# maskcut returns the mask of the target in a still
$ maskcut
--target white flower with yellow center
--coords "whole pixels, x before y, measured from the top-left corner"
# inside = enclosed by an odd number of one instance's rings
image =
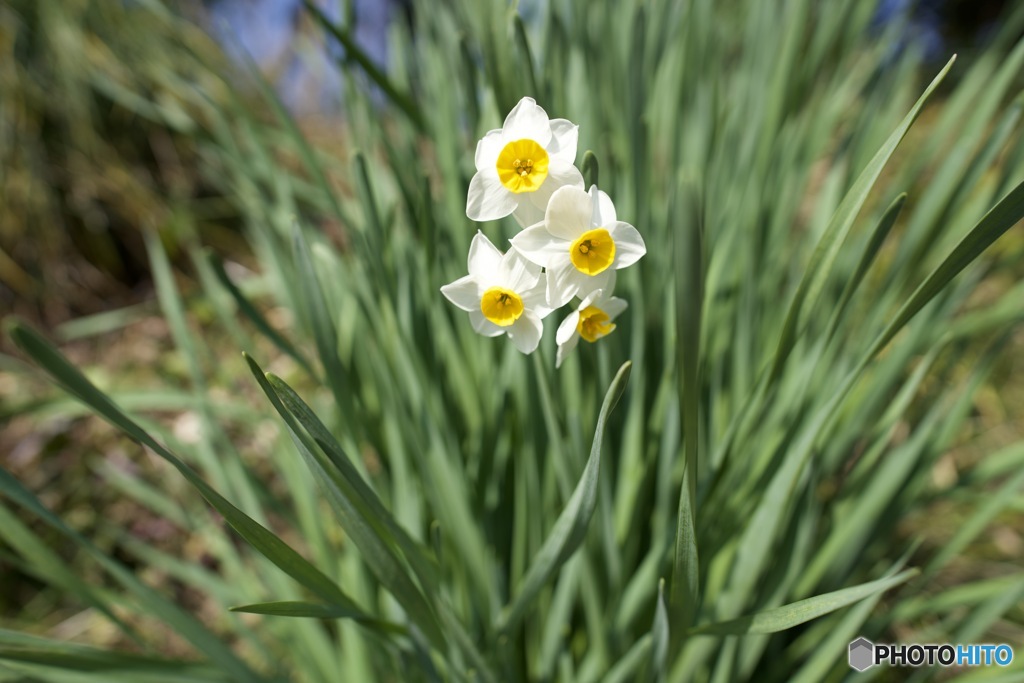
[[[506,333],[521,352],[529,354],[536,349],[542,334],[542,319],[552,311],[545,304],[545,276],[538,265],[529,262],[513,249],[503,254],[479,231],[471,243],[468,260],[468,275],[441,287],[441,291],[448,300],[461,309],[468,312],[473,329],[480,334],[491,338]]]
[[[611,296],[614,286],[614,272],[607,288],[594,291],[585,297],[576,309],[565,318],[557,329],[556,340],[558,346],[556,358],[556,368],[560,366],[567,355],[576,347],[580,338],[592,343],[612,332],[616,326],[613,322],[627,307],[627,301]]]
[[[557,188],[568,185],[583,188],[583,178],[574,165],[577,147],[578,127],[565,119],[550,120],[544,110],[532,98],[524,97],[507,116],[502,128],[489,131],[478,143],[475,155],[476,174],[472,178],[468,191],[466,213],[469,218],[476,221],[497,220],[512,213],[522,227],[542,220],[549,198]]]
[[[577,295],[582,297],[597,289],[608,290],[615,271],[633,264],[646,253],[645,243],[637,230],[630,224],[617,220],[614,206],[607,194],[592,186],[589,193],[577,187],[568,186],[556,190],[551,197],[543,221],[525,229],[511,240],[513,246],[529,260],[547,269],[547,304],[553,308],[561,307]]]

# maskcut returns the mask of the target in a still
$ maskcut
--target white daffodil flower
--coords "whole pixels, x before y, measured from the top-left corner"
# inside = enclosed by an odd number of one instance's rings
[[[529,260],[547,269],[547,305],[553,308],[562,306],[578,295],[582,297],[598,289],[610,290],[609,283],[615,271],[633,264],[646,253],[645,243],[637,230],[630,224],[617,220],[614,206],[607,194],[591,186],[589,193],[577,187],[567,186],[554,191],[549,201],[543,221],[523,230],[511,240],[513,246]]]
[[[513,249],[503,254],[479,231],[471,243],[468,259],[468,275],[441,287],[441,291],[448,300],[461,309],[469,313],[472,326],[477,333],[489,337],[507,334],[522,353],[530,354],[537,348],[543,329],[541,320],[552,311],[545,303],[545,277],[540,267],[528,261]]]
[[[507,116],[502,128],[489,131],[478,143],[475,155],[476,174],[472,178],[468,191],[466,213],[474,221],[494,220],[513,214],[521,226],[530,225],[543,219],[545,208],[553,192],[560,187],[568,185],[583,188],[583,177],[574,165],[578,138],[578,127],[565,119],[550,120],[544,110],[531,98],[524,96]]]
[[[614,272],[607,288],[594,291],[585,297],[576,309],[565,318],[557,329],[556,340],[558,346],[556,358],[556,368],[560,366],[565,358],[577,345],[581,337],[588,342],[594,342],[612,332],[616,326],[612,321],[626,309],[628,304],[625,300],[611,296],[614,286]]]

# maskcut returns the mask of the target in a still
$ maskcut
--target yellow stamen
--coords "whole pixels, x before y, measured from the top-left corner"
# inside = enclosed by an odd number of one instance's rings
[[[499,154],[496,164],[499,179],[505,187],[514,193],[524,193],[537,191],[548,175],[548,155],[545,149],[532,139],[523,138],[506,144]]]
[[[608,268],[614,261],[616,246],[608,231],[603,228],[597,228],[584,233],[571,244],[570,255],[573,264],[579,271],[591,276],[599,274]]]
[[[610,322],[609,315],[596,306],[588,306],[581,312],[577,326],[577,330],[582,338],[589,342],[593,342],[610,333],[615,329],[616,325]]]
[[[487,290],[481,298],[481,311],[486,319],[499,326],[504,327],[510,326],[522,315],[524,308],[522,300],[515,292],[499,287],[494,287]]]

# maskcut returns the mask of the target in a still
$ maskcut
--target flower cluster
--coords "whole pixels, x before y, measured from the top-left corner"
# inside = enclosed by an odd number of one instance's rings
[[[593,343],[615,329],[614,319],[626,309],[626,301],[613,296],[617,270],[633,264],[646,253],[644,241],[634,226],[619,220],[609,195],[593,186],[586,192],[582,175],[574,165],[579,127],[564,119],[551,119],[533,99],[526,97],[508,114],[501,129],[490,130],[478,143],[475,156],[476,173],[469,186],[466,213],[474,221],[494,220],[512,215],[523,229],[511,241],[511,248],[503,254],[479,230],[470,247],[467,275],[440,288],[451,303],[468,312],[475,332],[492,337],[507,334],[518,349],[527,354],[535,350],[543,333],[542,318],[578,297],[579,303],[557,328],[557,366],[581,339]]]

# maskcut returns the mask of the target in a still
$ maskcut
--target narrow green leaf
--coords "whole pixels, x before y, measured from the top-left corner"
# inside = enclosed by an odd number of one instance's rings
[[[955,55],[933,80],[911,110],[861,173],[834,213],[811,258],[789,308],[773,363],[771,377],[777,378],[795,343],[804,321],[813,310],[830,274],[838,253],[854,221],[867,199],[869,193],[889,159],[916,119],[923,105],[945,77],[955,61]]]
[[[46,649],[12,648],[0,646],[0,661],[15,662],[25,664],[41,665],[50,671],[49,675],[54,675],[54,670],[77,673],[74,680],[85,680],[83,674],[96,674],[96,681],[130,681],[142,683],[185,683],[191,681],[232,681],[228,675],[208,665],[98,650],[87,652],[63,652]],[[34,677],[26,680],[41,680]]]
[[[145,301],[139,303],[76,318],[60,324],[55,328],[54,333],[59,340],[67,342],[78,339],[92,337],[123,329],[132,324],[153,315],[156,306],[154,301]]]
[[[355,503],[359,497],[352,485],[345,479],[298,422],[298,416],[289,408],[290,388],[278,378],[265,374],[252,358],[246,355],[246,359],[255,378],[263,391],[285,421],[296,446],[327,496],[343,527],[378,580],[398,601],[417,625],[441,652],[446,652],[446,639],[434,613],[424,595],[414,584],[393,548]],[[288,389],[284,396],[277,388]]]
[[[651,630],[651,665],[649,680],[656,681],[663,681],[667,673],[668,652],[670,632],[669,620],[664,593],[665,583],[663,579],[659,583],[658,595],[654,619]]]
[[[385,226],[374,193],[368,165],[365,154],[357,150],[353,156],[353,163],[355,168],[359,194],[363,204],[367,230],[369,234],[378,238],[382,237],[385,230]],[[379,241],[370,244],[379,249]]]
[[[590,456],[576,488],[523,578],[516,596],[497,619],[496,630],[501,633],[506,633],[516,626],[545,584],[584,541],[590,520],[596,507],[602,444],[605,426],[609,414],[624,391],[632,363],[626,361],[618,371],[606,395],[599,414]]]
[[[356,610],[355,603],[329,578],[274,534],[241,511],[213,489],[191,468],[157,441],[130,418],[103,392],[94,385],[58,351],[33,330],[19,321],[15,320],[8,323],[9,334],[19,348],[34,360],[56,380],[63,388],[102,417],[137,441],[151,449],[175,467],[248,543],[287,574],[329,603]]]
[[[363,248],[361,255],[366,261],[371,274],[378,276],[376,288],[387,290],[393,286],[393,279],[389,277],[382,258],[384,252],[383,241],[387,233],[374,192],[366,156],[360,151],[356,151],[353,158],[357,190],[362,203],[366,228],[359,235]]]
[[[250,58],[248,59],[249,71],[261,94],[268,104],[279,122],[285,129],[305,167],[316,182],[318,198],[323,200],[336,218],[344,225],[352,224],[339,203],[322,165],[317,158],[314,150],[300,129],[294,117],[284,104],[279,94],[269,83],[257,64]],[[247,104],[238,101],[237,111],[241,116],[251,118],[252,114]],[[248,51],[243,51],[243,55],[249,55]]]
[[[1011,585],[1005,592],[992,596],[977,606],[966,619],[959,624],[953,635],[952,642],[965,643],[976,642],[984,637],[994,624],[1001,619],[1006,612],[1019,607],[1024,599],[1024,576],[1018,575],[1018,581],[1015,585]]]
[[[480,90],[477,73],[478,69],[465,34],[459,36],[459,53],[460,59],[458,72],[464,85],[468,119],[466,128],[470,131],[477,131],[481,115],[480,106]]]
[[[69,527],[41,503],[37,497],[27,489],[6,470],[0,467],[0,496],[6,497],[30,511],[81,548],[134,596],[145,611],[160,619],[176,631],[196,648],[238,681],[261,681],[260,677],[238,658],[212,633],[196,619],[156,591],[140,581],[131,571],[105,553],[90,541]]]
[[[330,312],[314,266],[311,250],[301,227],[297,221],[292,222],[292,242],[301,304],[312,327],[313,336],[326,377],[327,382],[343,415],[354,415],[352,394],[346,388],[349,383],[348,373],[338,357],[338,337],[334,319]]]
[[[651,634],[645,634],[621,657],[602,679],[602,683],[626,683],[638,680],[637,675],[640,669],[650,661],[652,649],[652,638]]]
[[[303,617],[329,619],[354,617],[353,613],[330,605],[298,601],[279,601],[275,602],[257,603],[229,608],[232,611],[267,615],[293,617]]]
[[[367,75],[408,118],[418,129],[423,130],[425,125],[419,110],[415,103],[409,95],[400,91],[387,76],[359,46],[349,34],[347,30],[331,21],[315,3],[309,0],[304,0],[304,5],[317,23],[321,26],[343,46],[347,58],[355,62]]]
[[[837,660],[841,658],[845,659],[845,645],[856,637],[882,597],[882,591],[866,597],[838,618],[821,622],[802,631],[798,639],[790,648],[795,655],[806,660],[800,668],[791,672],[791,683],[812,683],[823,680],[827,671],[832,668]],[[918,550],[919,543],[913,542],[882,578],[886,579],[897,575],[905,566],[910,557]]]
[[[585,187],[589,188],[593,185],[599,185],[599,162],[594,152],[588,149],[584,154],[581,165],[581,171],[585,181]]]
[[[829,613],[873,595],[887,590],[908,580],[919,573],[917,569],[910,569],[891,577],[820,595],[759,613],[723,622],[696,627],[690,630],[691,635],[737,635],[774,633],[788,629]]]
[[[517,48],[520,52],[519,59],[513,61],[525,70],[525,81],[529,88],[529,94],[535,98],[542,99],[542,94],[538,86],[532,53],[529,43],[528,37],[521,17],[517,13],[513,18],[515,36]]]
[[[484,683],[497,683],[499,679],[492,670],[490,665],[467,633],[465,629],[445,603],[441,602],[439,606],[439,611],[442,622],[455,643],[462,651],[462,653],[468,660],[476,674]]]
[[[577,556],[569,560],[560,574],[552,599],[551,606],[547,611],[538,655],[537,678],[544,680],[553,679],[558,657],[564,653],[566,645],[566,634],[569,630],[573,610],[577,604],[581,557]]]
[[[696,189],[689,181],[684,180],[679,187],[675,215],[682,216],[685,222],[674,231],[676,306],[676,364],[679,377],[678,390],[679,420],[682,425],[685,466],[677,510],[672,577],[671,601],[674,620],[673,631],[681,635],[693,624],[700,595],[699,560],[696,534],[697,522],[697,501],[696,488],[698,473],[699,449],[700,379],[699,374],[702,309],[704,294],[704,267],[701,211]]]
[[[132,672],[136,673],[187,672],[198,680],[227,680],[225,672],[219,672],[208,664],[198,664],[185,661],[125,652],[117,652],[36,637],[17,639],[16,644],[7,642],[8,638],[0,637],[0,659],[43,664],[57,668],[83,672]]]
[[[1007,476],[1024,468],[1024,441],[1019,441],[988,455],[974,466],[966,475],[969,482],[974,483],[983,483],[1001,476]]]
[[[290,356],[312,377],[316,377],[311,364],[294,346],[269,324],[267,320],[231,279],[228,275],[222,263],[211,250],[206,250],[204,255],[219,283],[230,295],[244,316],[268,339],[283,352]]]
[[[911,296],[861,360],[859,364],[849,372],[829,401],[815,412],[813,428],[807,430],[781,468],[775,474],[760,505],[745,533],[740,549],[740,562],[737,566],[737,587],[730,602],[746,599],[755,579],[755,570],[763,562],[770,540],[775,535],[786,497],[790,494],[795,480],[811,453],[815,441],[820,433],[833,418],[836,410],[876,355],[890,342],[901,329],[957,275],[990,245],[1024,216],[1024,183],[1021,183],[984,216]]]
[[[946,542],[938,553],[927,565],[922,579],[927,580],[954,558],[960,556],[969,543],[973,540],[1014,500],[1019,500],[1024,493],[1024,470],[1020,470],[996,491],[990,495],[985,496],[981,505],[966,521],[958,525],[957,531],[950,540]]]
[[[978,580],[971,583],[939,588],[931,593],[917,592],[893,606],[892,617],[894,621],[907,622],[947,614],[953,611],[966,612],[965,608],[982,603],[1000,595],[1006,595],[1024,581],[1024,572]]]
[[[320,447],[347,485],[352,501],[364,520],[374,528],[375,532],[391,544],[398,545],[428,592],[435,592],[438,588],[437,564],[429,556],[423,546],[409,536],[371,488],[363,479],[338,442],[310,408],[287,383],[272,374],[267,379],[290,413]]]
[[[835,331],[850,300],[857,290],[874,261],[891,230],[899,216],[907,197],[906,193],[901,193],[887,208],[871,236],[862,254],[855,271],[848,281],[835,308],[827,336],[831,338]]]
[[[895,317],[877,339],[868,355],[871,359],[886,346],[904,326],[954,278],[995,241],[1024,217],[1024,181],[1013,189],[974,226],[904,304]]]
[[[276,601],[232,607],[231,611],[275,616],[292,617],[301,617],[327,619],[350,619],[371,624],[380,629],[402,635],[407,635],[408,631],[404,626],[395,623],[377,619],[368,619],[364,613],[345,609],[335,605],[297,601]]]
[[[33,532],[5,507],[0,506],[0,538],[20,555],[38,576],[57,588],[99,611],[133,640],[142,645],[143,641],[134,628],[117,615],[95,589],[83,580],[61,557],[42,542],[39,536]]]

